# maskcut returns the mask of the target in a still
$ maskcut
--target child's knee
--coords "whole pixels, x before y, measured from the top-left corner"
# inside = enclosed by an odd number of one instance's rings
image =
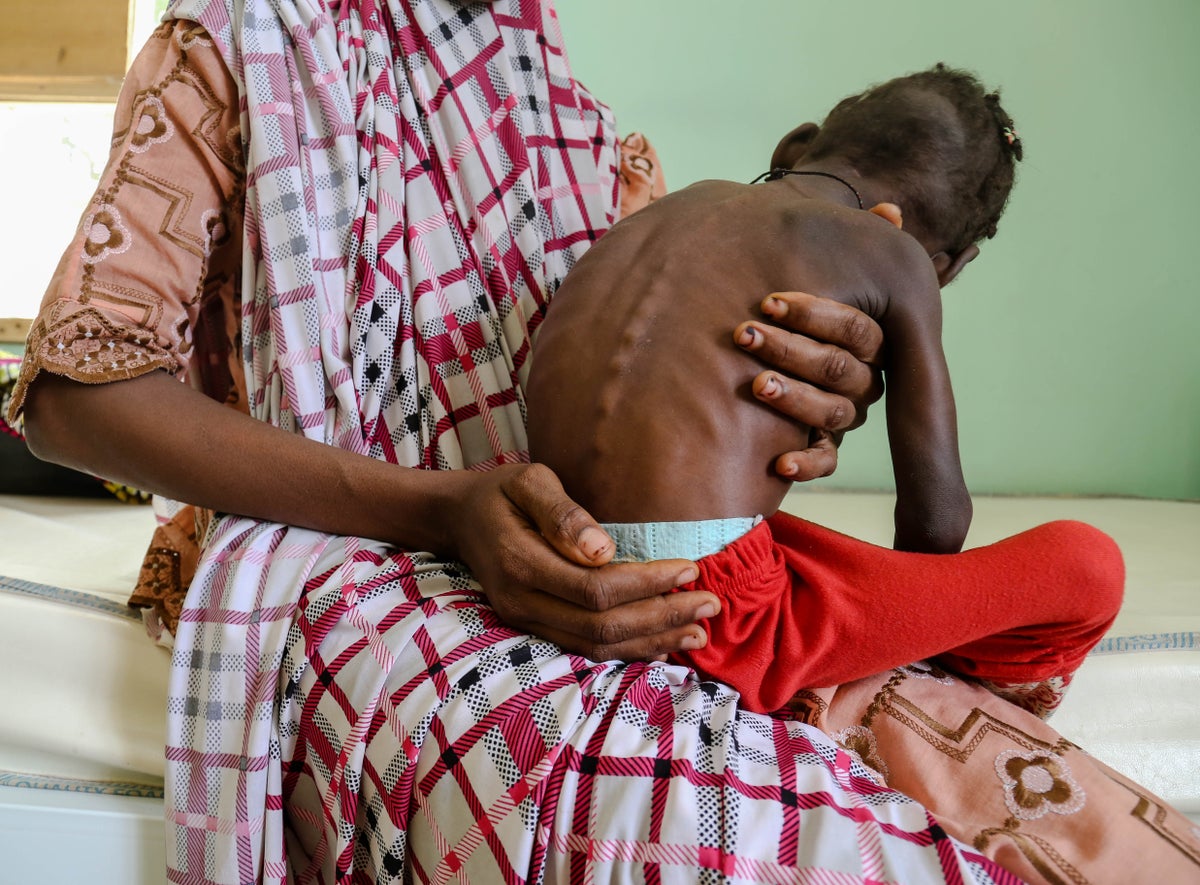
[[[1115,617],[1123,600],[1125,577],[1124,559],[1119,547],[1109,535],[1094,526],[1074,520],[1060,520],[1038,527],[1035,531],[1041,532],[1054,557],[1062,566],[1060,581],[1064,590],[1086,602],[1092,619],[1110,624]]]

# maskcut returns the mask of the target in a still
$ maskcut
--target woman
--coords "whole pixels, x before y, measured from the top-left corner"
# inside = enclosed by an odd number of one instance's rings
[[[167,757],[168,859],[171,881],[696,879],[702,872],[762,880],[813,874],[911,881],[1005,881],[1003,870],[946,834],[920,806],[887,789],[851,754],[812,727],[739,712],[733,692],[658,663],[621,664],[704,642],[695,622],[716,604],[708,594],[662,594],[694,576],[685,561],[597,569],[611,555],[607,539],[546,471],[524,464],[523,385],[530,339],[559,281],[616,216],[619,158],[610,115],[572,79],[548,2],[335,4],[187,1],[175,5],[126,81],[110,165],[38,316],[24,378],[28,440],[40,455],[215,510],[175,640]],[[841,396],[786,381],[774,405],[814,425],[843,430],[879,387],[868,365],[879,347],[878,329],[831,306],[795,295],[789,312],[817,317],[796,327],[857,348]],[[813,351],[777,328],[762,352],[788,374],[812,374]],[[834,455],[829,447],[793,456],[797,479],[827,471]],[[822,330],[849,322],[867,335],[845,341]]]

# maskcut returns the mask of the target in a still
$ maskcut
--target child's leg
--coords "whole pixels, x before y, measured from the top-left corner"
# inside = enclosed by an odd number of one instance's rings
[[[793,638],[813,685],[837,684],[931,656],[960,672],[993,683],[1010,685],[1068,679],[1114,620],[1123,594],[1124,566],[1119,549],[1109,536],[1084,523],[1063,521],[1046,524],[994,544],[953,555],[902,553],[872,545],[780,513],[769,522],[793,577],[792,613],[782,621],[798,625]]]
[[[1114,619],[1123,593],[1124,568],[1120,551],[1107,535],[1083,523],[1062,521],[1044,525],[991,545],[952,555],[903,553],[864,542],[785,514],[778,514],[717,554],[700,560],[700,578],[691,587],[712,591],[724,601],[721,614],[707,622],[708,646],[672,657],[741,691],[744,706],[763,713],[779,709],[800,689],[837,685],[927,658],[991,684],[998,692],[1038,713],[1053,708],[1063,686]]]

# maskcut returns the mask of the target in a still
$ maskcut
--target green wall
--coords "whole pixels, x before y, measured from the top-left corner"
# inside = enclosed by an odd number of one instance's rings
[[[1107,494],[1200,499],[1200,165],[1200,1],[1154,0],[1138,4],[1108,0],[1025,0],[989,5],[952,0],[820,0],[606,0],[561,0],[559,12],[575,74],[615,109],[621,131],[643,130],[659,148],[670,187],[710,176],[747,180],[763,170],[776,139],[798,122],[821,118],[837,99],[878,81],[941,61],[975,70],[989,86],[999,85],[1027,148],[1019,182],[996,239],[985,244],[981,256],[945,294],[945,341],[958,399],[961,443],[968,484],[979,493]],[[867,426],[846,439],[838,473],[824,484],[844,488],[890,488],[892,483],[881,407]]]

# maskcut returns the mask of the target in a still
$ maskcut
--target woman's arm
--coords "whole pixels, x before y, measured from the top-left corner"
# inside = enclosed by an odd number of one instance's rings
[[[158,370],[127,381],[89,385],[43,372],[30,388],[25,425],[30,447],[39,457],[202,506],[338,533],[378,538],[411,549],[426,549],[460,558],[473,570],[503,621],[594,659],[645,659],[704,645],[706,639],[696,621],[716,615],[720,603],[708,593],[668,593],[694,577],[694,566],[680,562],[610,565],[612,543],[590,516],[567,497],[551,473],[535,465],[506,467],[491,471],[411,471],[296,436],[221,405]],[[777,369],[758,376],[754,390],[766,403],[804,423],[835,432],[863,423],[867,406],[883,393],[878,366],[883,335],[874,321],[850,307],[801,293],[778,293],[764,304],[764,313],[782,325],[748,324],[759,331],[744,345]],[[800,482],[832,472],[837,456],[832,436],[826,435],[810,449],[780,456],[780,472]],[[178,469],[186,452],[188,471]]]
[[[587,514],[567,498],[550,472],[536,466],[510,466],[491,471],[428,471],[403,468],[311,441],[222,406],[158,370],[131,380],[88,385],[43,372],[31,386],[25,409],[27,442],[36,456],[208,508],[336,533],[372,537],[412,550],[425,550],[460,559],[471,568],[502,618],[510,625],[541,635],[593,659],[657,657],[678,649],[699,647],[706,639],[695,621],[715,614],[719,604],[709,593],[668,593],[695,577],[695,565],[681,561],[600,566],[612,559],[612,543]]]
[[[477,576],[501,618],[514,627],[543,636],[592,659],[643,659],[704,645],[706,637],[695,621],[716,615],[720,604],[708,593],[668,593],[694,577],[694,566],[679,561],[598,566],[612,558],[611,542],[590,516],[567,497],[551,473],[535,465],[505,467],[490,472],[409,470],[327,446],[267,425],[219,404],[158,370],[130,380],[91,385],[43,372],[30,387],[25,427],[30,447],[39,457],[206,507],[338,533],[378,538],[411,549],[425,549],[461,558]],[[783,372],[806,373],[837,393],[771,371],[763,374],[777,385],[759,393],[765,401],[807,424],[857,425],[881,389],[876,368],[854,355],[877,359],[881,337],[878,327],[851,308],[796,293],[783,293],[776,298],[793,310],[780,319],[812,338],[768,326],[750,347]],[[780,457],[799,465],[789,475],[801,480],[831,472],[837,452],[831,444]],[[769,304],[764,312],[778,315],[778,305]]]

